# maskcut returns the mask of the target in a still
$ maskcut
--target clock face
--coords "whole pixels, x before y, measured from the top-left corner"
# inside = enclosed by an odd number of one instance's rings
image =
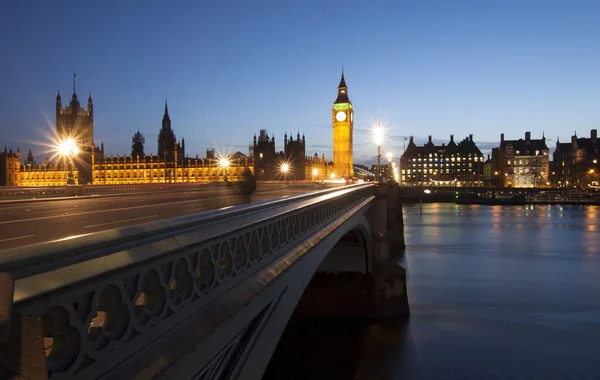
[[[340,111],[336,113],[336,120],[340,122],[344,122],[342,121],[346,120],[346,113],[342,111]]]

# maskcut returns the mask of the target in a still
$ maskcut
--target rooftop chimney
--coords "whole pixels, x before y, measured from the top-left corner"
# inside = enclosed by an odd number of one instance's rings
[[[597,131],[596,129],[592,129],[591,131],[591,135],[592,143],[596,143],[597,139]]]
[[[454,142],[454,136],[452,133],[450,136],[450,142]]]
[[[473,140],[473,134],[469,134],[469,141],[472,142]]]
[[[432,135],[429,135],[428,138],[428,143],[432,143]]]
[[[529,131],[525,133],[525,139],[528,143],[531,139],[531,131],[530,133]]]
[[[501,145],[504,141],[504,133],[501,133]]]

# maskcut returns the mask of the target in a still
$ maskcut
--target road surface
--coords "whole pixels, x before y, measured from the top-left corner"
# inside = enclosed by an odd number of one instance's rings
[[[43,200],[0,204],[0,250],[68,238],[100,231],[201,212],[230,206],[276,198],[288,195],[318,190],[313,184],[300,185],[270,184],[259,184],[256,192],[250,198],[232,194],[232,189],[212,187],[189,192],[155,193],[86,198],[48,201]]]

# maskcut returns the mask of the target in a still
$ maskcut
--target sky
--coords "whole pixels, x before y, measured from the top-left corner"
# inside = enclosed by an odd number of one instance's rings
[[[253,136],[263,129],[276,136],[277,150],[283,149],[283,133],[306,134],[307,154],[332,155],[331,111],[343,65],[348,91],[355,110],[354,139],[355,163],[373,163],[377,151],[370,132],[375,122],[383,122],[386,136],[382,151],[402,154],[406,137],[414,135],[416,144],[424,144],[430,134],[437,143],[447,142],[451,133],[459,140],[471,134],[484,154],[497,145],[503,132],[508,140],[522,138],[527,130],[537,139],[544,133],[552,150],[557,137],[566,142],[573,133],[588,137],[591,129],[600,127],[600,1],[507,0],[339,1],[140,1],[56,2],[23,0],[4,4],[0,19],[0,144],[32,150],[37,156],[46,155],[55,122],[55,96],[60,89],[64,104],[73,92],[73,71],[77,72],[77,94],[84,105],[90,91],[94,101],[95,143],[104,142],[106,154],[131,154],[131,136],[139,129],[146,138],[145,153],[155,153],[166,99],[177,140],[185,137],[187,154],[204,156],[207,147],[222,152],[247,151]]]

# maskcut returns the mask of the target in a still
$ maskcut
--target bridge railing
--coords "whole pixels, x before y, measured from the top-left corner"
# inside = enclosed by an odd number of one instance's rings
[[[193,314],[199,313],[213,301],[302,241],[309,234],[315,233],[353,208],[374,198],[373,185],[361,184],[304,194],[96,233],[79,238],[2,251],[0,258],[0,272],[10,273],[15,279],[14,308],[16,312],[41,320],[49,377],[53,379],[91,379],[118,374],[120,364],[129,366],[143,349],[174,329]],[[143,357],[139,364],[146,367],[153,358]]]

